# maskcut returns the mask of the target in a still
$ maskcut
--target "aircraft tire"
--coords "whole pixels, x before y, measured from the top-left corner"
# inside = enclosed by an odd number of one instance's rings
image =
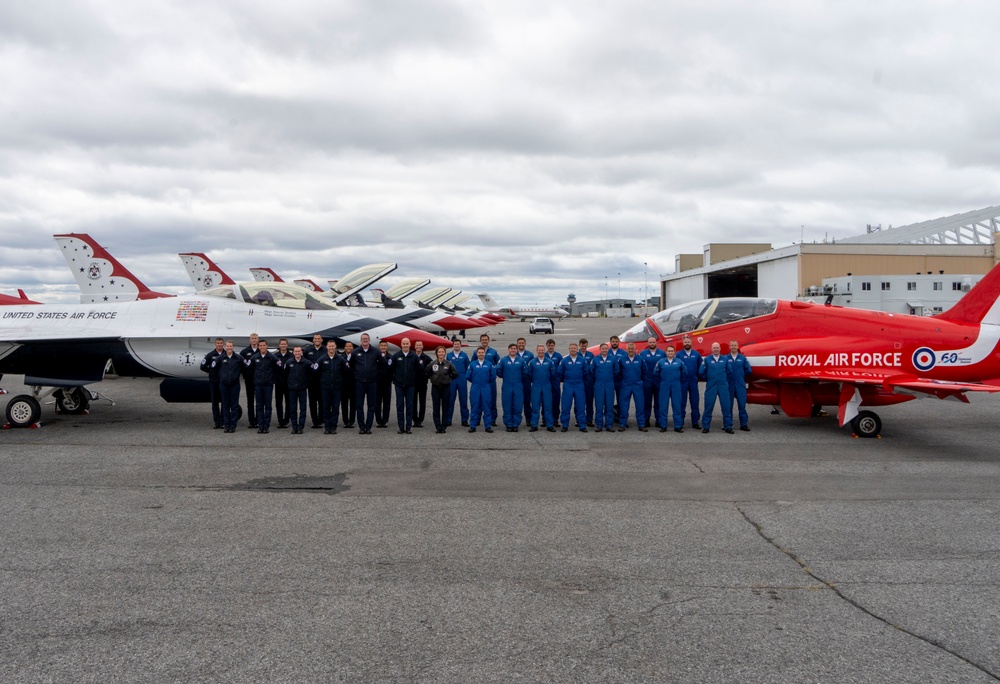
[[[89,409],[90,401],[89,393],[83,387],[74,387],[60,390],[55,393],[56,405],[59,413],[69,415],[78,415],[85,412]]]
[[[861,438],[874,438],[878,436],[882,428],[882,422],[878,415],[874,412],[865,410],[859,412],[857,416],[851,420],[851,427],[855,435]]]
[[[41,414],[41,407],[39,402],[31,395],[16,395],[7,404],[5,413],[8,424],[14,428],[28,428],[38,422]]]

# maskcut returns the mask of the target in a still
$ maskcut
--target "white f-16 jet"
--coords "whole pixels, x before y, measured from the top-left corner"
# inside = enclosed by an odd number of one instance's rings
[[[104,296],[98,286],[86,295],[91,300],[82,304],[11,303],[0,308],[0,373],[23,374],[32,393],[13,397],[6,406],[7,422],[13,427],[28,427],[39,422],[42,397],[53,394],[60,412],[85,413],[93,395],[84,386],[101,381],[110,368],[120,376],[205,379],[199,363],[218,337],[242,341],[254,332],[276,344],[278,338],[287,338],[290,345],[309,345],[315,333],[338,342],[360,343],[361,334],[368,333],[374,346],[383,340],[396,348],[404,337],[422,341],[427,348],[449,343],[444,338],[400,324],[367,316],[365,310],[348,311],[294,284],[256,282],[221,284],[194,294],[176,297],[157,292],[138,299],[138,292],[149,291],[131,276],[131,301],[114,300],[128,297],[120,283],[123,271],[105,251],[95,255],[77,245],[74,258],[96,282],[105,279]],[[190,391],[201,395],[203,382]],[[90,244],[85,236],[75,235],[84,244]],[[173,399],[187,401],[181,391]]]

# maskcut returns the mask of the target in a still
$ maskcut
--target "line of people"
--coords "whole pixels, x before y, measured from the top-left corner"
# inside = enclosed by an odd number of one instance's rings
[[[372,434],[372,427],[388,428],[392,394],[396,397],[396,424],[400,435],[424,426],[428,388],[432,398],[432,419],[438,434],[450,427],[457,406],[462,426],[474,433],[482,422],[486,432],[493,432],[501,414],[505,430],[516,433],[525,421],[529,430],[568,431],[573,418],[579,431],[622,431],[628,428],[630,415],[634,410],[638,429],[644,432],[652,425],[682,433],[689,408],[693,427],[709,433],[715,404],[719,403],[725,432],[733,433],[733,404],[737,406],[740,430],[749,431],[746,407],[746,379],[753,369],[735,341],[730,342],[729,354],[722,355],[719,343],[712,344],[712,353],[703,357],[684,336],[680,351],[671,346],[662,351],[652,336],[640,353],[631,341],[623,348],[617,335],[599,347],[597,355],[587,350],[587,340],[569,344],[566,356],[559,354],[552,339],[530,352],[523,337],[508,346],[506,357],[491,348],[489,335],[483,334],[472,359],[455,337],[450,352],[439,346],[432,356],[424,353],[421,342],[401,341],[401,350],[390,354],[384,341],[375,348],[366,333],[357,349],[348,341],[341,353],[334,342],[315,335],[312,347],[288,349],[287,340],[279,340],[277,351],[269,351],[266,341],[253,334],[247,347],[236,354],[233,342],[219,338],[200,366],[209,376],[214,427],[233,433],[240,415],[240,383],[245,386],[249,427],[268,434],[275,409],[278,427],[302,434],[308,412],[313,428],[322,428],[325,434],[336,434],[341,417],[345,428],[357,426],[360,434]],[[699,381],[705,381],[704,413],[700,412]]]

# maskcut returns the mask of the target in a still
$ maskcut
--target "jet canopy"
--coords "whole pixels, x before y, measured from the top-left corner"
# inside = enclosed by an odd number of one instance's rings
[[[721,325],[772,314],[777,310],[777,299],[741,298],[718,298],[707,300],[701,300],[666,309],[646,319],[624,333],[621,337],[622,343],[635,342],[644,342],[650,337],[659,337],[650,324],[654,324],[663,337],[670,337],[677,334],[710,328]]]
[[[238,300],[248,303],[281,308],[303,310],[337,310],[336,306],[329,301],[300,286],[288,283],[281,283],[260,281],[236,284],[229,286],[220,286],[203,291],[198,294]]]

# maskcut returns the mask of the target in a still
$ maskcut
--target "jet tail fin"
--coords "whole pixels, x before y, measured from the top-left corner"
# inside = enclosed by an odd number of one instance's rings
[[[249,269],[255,281],[262,282],[284,282],[282,278],[273,270],[271,268],[263,267],[257,267]]]
[[[1000,325],[1000,265],[996,265],[967,293],[951,308],[936,317],[955,322]]]
[[[478,293],[477,295],[483,303],[487,311],[499,311],[501,308],[497,302],[487,293]]]
[[[204,253],[180,253],[180,257],[196,291],[201,291],[222,285],[232,285],[236,283]]]
[[[321,293],[323,292],[322,288],[311,279],[294,279],[294,284],[298,285],[304,288],[317,293]]]
[[[152,291],[93,239],[87,234],[62,234],[54,236],[81,290],[81,303],[103,303],[131,301],[173,296],[168,294]]]

